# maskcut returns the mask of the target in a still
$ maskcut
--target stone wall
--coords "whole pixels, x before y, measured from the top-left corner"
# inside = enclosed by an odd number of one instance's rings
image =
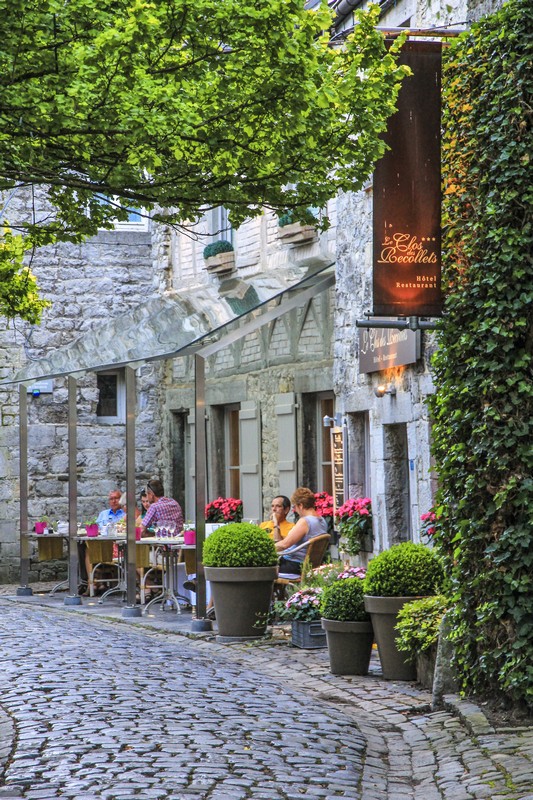
[[[70,342],[86,331],[134,307],[159,289],[161,282],[153,261],[150,232],[103,231],[83,245],[64,245],[42,249],[33,260],[32,267],[44,296],[52,301],[52,307],[46,311],[41,326],[2,323],[0,330],[0,377],[5,378],[30,361]],[[29,523],[45,513],[54,519],[67,519],[67,389],[65,377],[53,381],[53,392],[28,397],[29,439],[28,456],[29,478]],[[124,423],[102,424],[95,418],[98,395],[95,375],[81,377],[78,384],[78,511],[80,520],[93,516],[106,506],[108,490],[116,486],[123,487],[125,482]],[[19,559],[19,496],[18,387],[0,387],[0,583],[18,579]],[[161,468],[161,448],[159,430],[160,404],[158,394],[161,366],[148,365],[139,370],[137,468],[140,483]],[[49,579],[65,567],[60,562],[39,562],[34,558],[31,567],[30,579]],[[8,207],[11,215],[24,213],[28,200],[21,191]],[[102,364],[110,363],[111,353],[101,353]]]

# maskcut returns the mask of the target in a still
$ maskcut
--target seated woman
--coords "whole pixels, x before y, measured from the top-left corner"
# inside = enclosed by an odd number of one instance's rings
[[[301,574],[302,566],[307,551],[305,547],[298,550],[292,550],[296,545],[300,545],[315,537],[328,532],[328,522],[315,511],[315,495],[310,489],[299,486],[291,496],[291,502],[294,510],[299,517],[298,521],[285,538],[281,538],[279,529],[274,528],[274,538],[276,549],[280,555],[279,564],[279,569],[281,573]]]

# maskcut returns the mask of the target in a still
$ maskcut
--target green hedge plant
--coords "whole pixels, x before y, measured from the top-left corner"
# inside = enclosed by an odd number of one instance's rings
[[[435,595],[411,601],[405,604],[398,613],[396,628],[397,633],[396,644],[398,650],[408,653],[412,658],[421,653],[428,653],[436,648],[442,619],[449,606],[449,600],[443,595]]]
[[[221,526],[206,539],[203,550],[203,557],[204,565],[210,567],[252,567],[273,566],[277,565],[277,553],[274,543],[267,533],[258,526],[248,523],[232,523]]]
[[[405,542],[393,546],[388,550],[384,551],[376,556],[370,561],[364,583],[366,594],[377,596],[421,596],[434,595],[441,590],[444,580],[444,574],[442,564],[435,551],[422,544],[418,544],[411,542]]]
[[[322,597],[321,608],[321,614],[323,618],[331,620],[360,622],[369,620],[370,618],[364,607],[364,582],[359,578],[349,578],[337,581],[325,589]]]

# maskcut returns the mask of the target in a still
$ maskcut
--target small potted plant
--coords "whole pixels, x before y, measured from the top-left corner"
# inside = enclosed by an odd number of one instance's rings
[[[295,212],[290,210],[285,213],[280,215],[278,219],[278,238],[285,244],[298,244],[310,242],[317,237],[316,228],[318,220],[311,209],[307,209],[305,213],[305,223],[300,222],[297,218]]]
[[[258,526],[248,523],[231,523],[220,527],[206,539],[203,550],[203,558],[206,579],[210,581],[219,633],[218,640],[222,642],[261,638],[266,632],[274,582],[278,573],[276,548],[268,533]]]
[[[398,613],[405,604],[414,599],[439,593],[443,587],[444,575],[442,565],[435,551],[422,544],[404,541],[377,555],[369,564],[365,581],[365,606],[371,615],[384,678],[394,680],[416,680],[416,666],[413,658],[406,658],[404,653],[400,653],[397,648],[395,627]]]
[[[235,255],[232,243],[226,240],[218,240],[207,245],[204,249],[203,254],[207,271],[219,274],[229,272],[233,270],[235,266]]]
[[[276,616],[282,621],[291,621],[291,641],[294,646],[304,649],[317,649],[326,647],[326,635],[320,623],[320,607],[323,591],[322,587],[306,587],[296,590],[286,601],[277,601],[274,605]]]
[[[426,688],[431,689],[433,685],[433,679],[439,635],[442,620],[449,606],[449,600],[443,595],[435,595],[408,602],[398,612],[396,628],[397,634],[396,642],[398,650],[407,654],[416,660],[417,680]]]
[[[357,556],[362,549],[371,551],[372,539],[372,519],[371,498],[365,497],[363,498],[351,498],[338,508],[335,516],[340,536],[339,546],[340,550],[350,556]]]
[[[98,536],[99,532],[96,516],[92,518],[87,520],[83,523],[86,531],[86,535],[90,537],[94,537]]]
[[[43,534],[50,524],[48,517],[44,516],[39,518],[39,520],[34,524],[35,534]]]
[[[215,530],[222,525],[231,522],[242,522],[243,508],[242,500],[230,497],[228,498],[219,497],[208,503],[205,507],[206,536],[208,536]]]
[[[365,610],[363,580],[357,576],[338,580],[325,589],[321,604],[322,626],[326,632],[331,673],[342,675],[365,675],[368,671],[373,641],[373,630],[369,615]]]

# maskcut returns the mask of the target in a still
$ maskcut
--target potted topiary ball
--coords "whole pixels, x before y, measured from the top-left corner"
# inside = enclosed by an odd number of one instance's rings
[[[290,210],[278,217],[278,237],[285,244],[297,244],[309,242],[317,237],[316,226],[318,222],[317,216],[312,209],[307,209],[304,214],[305,219],[305,223],[298,221],[294,212]]]
[[[235,256],[233,244],[226,240],[217,240],[207,245],[204,249],[203,254],[207,270],[211,272],[222,273],[228,272],[233,270],[235,266]]]
[[[422,544],[404,542],[378,554],[369,564],[365,581],[365,607],[371,616],[384,678],[392,680],[416,680],[416,666],[413,658],[399,652],[396,643],[396,627],[398,613],[404,604],[414,599],[437,594],[442,590],[444,575],[442,565],[435,551]]]
[[[251,523],[230,523],[220,527],[205,540],[203,558],[206,579],[210,581],[218,628],[218,640],[223,642],[262,638],[265,633],[268,620],[274,582],[278,573],[276,547],[266,531]]]
[[[337,580],[324,591],[321,605],[322,625],[326,632],[331,673],[341,675],[366,675],[368,671],[373,641],[373,631],[370,618],[364,607],[363,581],[357,577]]]

